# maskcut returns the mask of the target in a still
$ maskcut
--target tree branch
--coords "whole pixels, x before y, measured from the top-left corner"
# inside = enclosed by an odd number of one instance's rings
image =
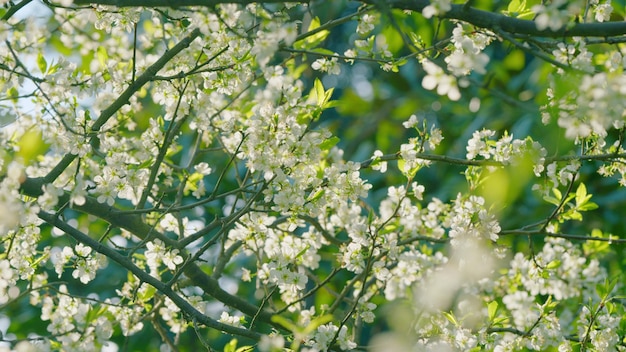
[[[482,28],[489,29],[494,31],[498,29],[511,33],[529,35],[541,37],[548,37],[557,38],[578,36],[597,37],[606,37],[626,34],[626,22],[580,23],[575,24],[569,28],[567,25],[555,31],[547,29],[543,30],[537,29],[536,23],[531,20],[523,20],[487,11],[480,10],[464,5],[452,5],[451,10],[438,17],[444,18],[460,20]],[[388,2],[390,7],[421,12],[431,2],[427,0],[396,0]],[[373,4],[377,0],[364,0],[361,2]]]
[[[152,80],[163,67],[179,53],[190,45],[192,41],[196,39],[201,34],[200,30],[197,28],[188,35],[173,47],[164,53],[156,62],[146,69],[146,71],[133,82],[129,86],[110,106],[103,110],[98,118],[91,127],[92,132],[96,132],[123,106],[127,104],[129,99],[147,83]]]
[[[1,19],[4,21],[8,21],[12,16],[26,5],[30,3],[33,0],[24,0],[19,3],[10,7]]]
[[[131,272],[142,281],[147,283],[154,287],[173,301],[177,306],[194,320],[199,322],[213,329],[235,335],[244,336],[258,341],[262,335],[253,331],[248,330],[221,323],[206,316],[195,308],[167,285],[142,270],[133,263],[131,259],[106,246],[64,222],[54,215],[41,211],[38,215],[41,219],[63,231],[76,240],[90,247],[97,252],[116,262]]]
[[[192,41],[196,39],[201,33],[197,27],[196,29],[165,53],[140,76],[126,88],[114,102],[101,112],[100,116],[92,124],[90,133],[92,133],[90,141],[93,146],[97,140],[97,133],[104,124],[121,108],[128,103],[129,99],[147,83],[151,81],[163,67],[179,53],[190,45]],[[48,183],[52,182],[70,165],[77,155],[68,153],[63,158],[45,177],[44,183]]]
[[[626,22],[622,21],[595,23],[577,23],[570,26],[565,26],[555,31],[549,29],[539,30],[534,21],[515,18],[492,12],[480,10],[464,5],[452,5],[451,10],[438,17],[443,18],[460,20],[479,27],[495,31],[500,30],[515,34],[530,35],[540,37],[547,37],[558,38],[579,36],[592,37],[606,37],[622,35],[626,34]],[[175,7],[194,6],[213,7],[219,4],[224,4],[228,3],[245,5],[256,2],[263,3],[281,3],[286,1],[272,0],[255,1],[249,0],[179,0],[174,3],[170,0],[75,0],[75,5],[85,5],[90,4],[107,5],[121,7]],[[427,0],[393,0],[387,3],[392,8],[422,12],[424,8],[431,3]],[[378,0],[363,0],[360,2],[375,5]],[[291,2],[309,3],[309,1],[293,1]]]
[[[255,3],[283,3],[288,1],[280,0],[264,0],[260,1],[246,0],[179,0],[175,1],[169,0],[75,0],[74,5],[87,5],[91,4],[98,5],[106,5],[120,7],[173,7],[171,8],[194,6],[213,7],[220,4],[238,4],[245,5]],[[293,1],[291,2],[305,3],[309,3],[309,1]]]
[[[551,233],[544,231],[539,231],[531,230],[533,231],[515,230],[505,230],[498,233],[502,236],[508,235],[529,236],[540,236],[558,238],[562,238],[570,240],[589,241],[607,242],[610,244],[616,243],[617,244],[626,244],[626,239],[623,239],[616,236],[609,235],[609,237],[598,237],[585,235],[581,235],[561,233]]]
[[[478,27],[489,29],[494,31],[499,29],[510,33],[531,35],[532,36],[557,38],[583,36],[588,37],[605,37],[626,34],[626,22],[579,23],[574,25],[569,28],[565,26],[555,31],[549,29],[539,30],[533,20],[522,20],[497,13],[480,10],[462,5],[452,5],[452,10],[438,17],[459,20],[470,23]],[[407,10],[412,10],[421,12],[430,2],[426,0],[397,0],[390,3],[390,6]],[[366,0],[364,2],[369,2],[375,0]]]
[[[178,248],[177,242],[157,231],[142,220],[141,214],[129,214],[112,206],[100,203],[92,197],[86,197],[85,205],[72,205],[73,209],[98,217],[116,227],[125,229],[142,239],[149,235],[154,236],[173,248]],[[196,285],[202,289],[204,293],[225,304],[236,309],[249,316],[256,316],[258,320],[272,325],[271,318],[274,313],[267,310],[263,310],[244,299],[230,294],[222,289],[217,281],[208,275],[194,262],[184,267],[183,273]],[[37,197],[41,195],[42,178],[28,178],[22,185],[21,190],[26,196]],[[70,200],[67,191],[59,200],[59,204],[65,204]],[[57,220],[54,221],[51,225],[56,226]],[[122,255],[116,252],[117,255]]]
[[[471,160],[443,155],[420,153],[416,153],[416,159],[426,160],[436,162],[441,162],[458,165],[469,166],[503,166],[510,165],[510,163],[506,164],[498,161],[487,159]],[[573,155],[550,157],[546,157],[543,164],[547,165],[553,162],[578,161],[593,161],[616,162],[623,162],[626,157],[626,153],[610,153],[606,154],[580,155]],[[373,163],[397,160],[402,159],[399,153],[384,155],[378,158],[371,158],[364,161],[360,162],[360,169],[370,168]]]

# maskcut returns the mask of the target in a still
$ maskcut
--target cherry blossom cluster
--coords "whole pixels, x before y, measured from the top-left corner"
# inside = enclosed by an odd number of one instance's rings
[[[561,0],[543,4],[534,5],[531,10],[537,14],[534,20],[539,30],[549,29],[555,31],[571,23],[576,16],[580,15],[582,11],[585,7],[586,3],[582,1],[570,1]],[[597,0],[589,1],[593,14],[593,19],[598,22],[602,22],[609,21],[613,10],[610,1],[601,2]]]
[[[607,136],[607,131],[612,128],[622,128],[624,123],[622,114],[624,109],[623,100],[624,93],[623,89],[624,77],[620,70],[619,72],[604,72],[586,75],[566,74],[569,87],[564,86],[560,78],[554,78],[552,88],[547,92],[550,100],[545,109],[546,116],[555,117],[559,125],[564,129],[567,137],[578,141],[591,136],[596,136],[603,139]],[[572,90],[572,82],[577,82],[580,89]]]
[[[311,11],[307,5],[288,4],[272,6],[226,4],[198,11],[127,8],[55,8],[50,20],[55,30],[26,19],[27,32],[18,31],[19,23],[0,24],[0,63],[0,82],[17,117],[0,132],[0,306],[27,298],[47,326],[18,347],[46,350],[95,351],[113,343],[114,335],[132,336],[147,328],[150,320],[163,327],[161,350],[186,333],[200,337],[215,330],[256,340],[261,351],[355,349],[363,324],[379,323],[387,308],[402,307],[403,339],[393,327],[371,343],[393,341],[398,350],[572,350],[577,342],[602,350],[618,349],[623,323],[612,295],[622,287],[611,282],[600,250],[573,244],[560,232],[563,222],[582,219],[580,212],[595,209],[583,182],[574,190],[584,158],[550,158],[540,142],[487,129],[473,132],[460,159],[436,154],[446,132],[412,115],[401,125],[418,135],[399,142],[397,151],[376,150],[367,162],[346,161],[337,139],[319,121],[334,91],[316,78],[308,89],[306,73],[341,74],[340,61],[374,60],[385,71],[397,71],[407,58],[396,60],[383,35],[376,31],[386,16],[364,5],[355,15],[353,45],[342,56],[319,49],[329,29],[319,30],[319,19],[310,20],[312,33],[308,36],[300,21]],[[586,40],[577,38],[552,46],[552,71],[543,120],[553,117],[566,136],[583,146],[587,157],[625,153],[619,141],[609,144],[611,128],[622,129],[625,106],[624,51],[615,50],[598,60]],[[414,55],[422,72],[422,87],[456,102],[470,82],[469,75],[486,75],[489,58],[484,52],[497,34],[455,21],[446,49],[431,48]],[[557,209],[538,225],[539,230],[504,230],[498,211],[507,204],[494,202],[484,186],[512,168],[528,175],[528,181]],[[468,190],[437,198],[418,173],[437,162],[464,165]],[[584,8],[583,1],[554,1],[532,7],[539,30],[556,30],[570,23]],[[392,176],[403,181],[387,186],[372,205],[374,183],[367,179],[371,168],[377,176]],[[431,1],[422,12],[426,19],[446,14],[453,6],[449,0]],[[603,175],[626,175],[625,164],[615,155],[598,170]],[[597,22],[610,21],[612,5],[594,1],[588,3]],[[510,251],[511,235],[529,236],[529,251]],[[60,47],[74,54],[64,58],[48,57],[47,50]],[[111,285],[109,292],[92,292],[100,279]],[[29,151],[26,142],[36,140],[46,152]],[[314,53],[317,57],[301,64],[298,60]],[[446,55],[437,60],[437,49]]]
[[[451,53],[443,59],[447,65],[447,69],[445,70],[431,60],[426,58],[422,59],[421,63],[424,70],[427,74],[422,81],[422,85],[425,89],[432,90],[436,88],[439,95],[447,95],[450,100],[459,100],[461,96],[458,86],[465,87],[468,85],[468,81],[463,77],[468,75],[473,72],[480,74],[485,74],[489,58],[483,51],[491,42],[495,38],[491,33],[476,31],[459,23],[453,31],[450,48]]]
[[[484,160],[493,160],[502,165],[518,164],[522,162],[527,158],[532,162],[534,175],[538,176],[545,170],[544,166],[546,159],[547,151],[543,146],[529,137],[522,140],[513,138],[513,136],[506,133],[496,141],[490,138],[496,136],[496,131],[484,129],[482,130],[473,132],[472,138],[468,141],[466,149],[466,158],[469,160],[476,160],[479,156]]]

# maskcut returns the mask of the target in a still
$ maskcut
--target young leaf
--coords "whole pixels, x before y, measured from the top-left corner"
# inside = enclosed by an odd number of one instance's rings
[[[105,47],[101,46],[100,45],[97,49],[96,54],[99,64],[100,62],[101,67],[107,67],[108,55],[107,51],[106,51]]]
[[[294,48],[303,50],[312,49],[318,47],[326,38],[331,32],[327,30],[322,30],[314,34],[308,36],[298,42],[294,43]],[[314,17],[311,21],[310,26],[309,24],[308,33],[320,27],[320,20],[318,17]]]
[[[562,198],[562,194],[558,188],[553,188],[552,191],[556,198],[557,199],[560,201]]]
[[[496,301],[491,301],[488,305],[488,313],[489,321],[492,322],[493,322],[494,318],[495,318],[498,306],[498,302]]]
[[[329,150],[339,142],[340,140],[338,137],[334,136],[331,137],[323,141],[320,145],[320,149],[323,150]]]
[[[237,339],[232,339],[229,343],[225,345],[223,351],[226,352],[236,352],[237,344],[238,343]]]
[[[546,265],[546,268],[549,269],[555,269],[561,266],[561,261],[559,260],[554,260],[552,261]]]
[[[324,88],[322,82],[318,79],[316,78],[314,82],[314,88],[313,92],[315,93],[317,105],[321,107],[324,103],[324,99],[325,93]]]
[[[585,203],[591,196],[592,195],[587,195],[586,185],[585,187],[584,183],[580,183],[576,191],[576,195],[575,197],[577,206]]]
[[[271,317],[272,322],[276,323],[282,326],[286,329],[293,332],[298,330],[298,326],[291,321],[284,317],[277,315],[275,315]]]
[[[321,198],[325,193],[325,189],[319,189],[313,194],[309,195],[308,199],[306,200],[309,202],[313,202]]]
[[[513,14],[515,13],[522,12],[524,9],[525,5],[525,1],[516,0],[512,0],[509,4],[507,10],[508,12]]]
[[[460,325],[459,324],[453,314],[449,312],[443,312],[443,314],[448,320],[449,321],[456,326]]]
[[[17,103],[18,99],[16,98],[19,96],[19,92],[16,87],[12,86],[12,87],[8,89],[6,93],[7,97],[11,99],[14,103]]]
[[[46,73],[47,67],[47,62],[45,58],[41,52],[39,52],[37,56],[37,64],[40,71],[44,74]]]

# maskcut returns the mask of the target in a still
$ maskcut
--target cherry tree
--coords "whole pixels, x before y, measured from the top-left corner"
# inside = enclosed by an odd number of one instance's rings
[[[624,310],[623,206],[626,165],[624,117],[626,110],[626,10],[620,1],[527,1],[373,0],[351,1],[143,0],[0,0],[0,118],[0,350],[26,351],[209,350],[246,351],[407,350],[424,351],[491,350],[580,351],[626,350]]]

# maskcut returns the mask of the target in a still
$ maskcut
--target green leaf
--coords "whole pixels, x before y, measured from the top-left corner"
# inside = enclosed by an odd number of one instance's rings
[[[313,202],[319,199],[325,194],[325,190],[323,189],[318,189],[315,193],[309,196],[307,200],[309,202]]]
[[[108,54],[105,47],[103,46],[99,46],[97,49],[96,54],[99,64],[100,62],[101,67],[107,67],[108,55]]]
[[[298,62],[294,59],[296,58],[292,58],[288,60],[284,63],[285,67],[287,67],[288,72],[290,72],[293,77],[297,79],[301,77],[302,73],[308,69],[310,65],[304,64],[298,64]]]
[[[512,0],[509,4],[506,11],[503,12],[509,16],[516,17],[522,19],[531,19],[535,15],[530,9],[532,4],[527,4],[526,0]]]
[[[303,39],[293,44],[296,49],[305,50],[312,49],[318,47],[326,38],[331,32],[327,30],[322,30],[312,35],[310,35]],[[318,17],[312,19],[308,29],[308,33],[314,30],[320,26],[320,21]]]
[[[577,207],[577,209],[581,211],[585,211],[594,210],[598,208],[598,206],[596,203],[592,202],[587,202],[582,205]]]
[[[21,136],[17,142],[18,150],[17,155],[21,157],[27,165],[36,160],[40,156],[46,153],[49,149],[50,145],[46,143],[43,139],[42,133],[39,129],[35,127],[27,131]]]
[[[302,327],[298,325],[284,317],[276,315],[271,317],[272,322],[276,323],[282,326],[288,330],[295,333],[298,332],[303,334],[308,335],[317,329],[318,327],[331,321],[335,318],[330,314],[326,314],[318,317],[310,321],[309,325]]]
[[[286,318],[282,316],[276,315],[271,316],[271,321],[278,324],[282,326],[286,329],[293,332],[298,330],[298,326],[291,321]]]
[[[17,97],[19,96],[19,92],[16,87],[13,86],[7,90],[7,97],[11,99],[14,103],[17,103]]]
[[[47,62],[45,58],[41,52],[39,52],[36,59],[39,70],[44,74],[46,73],[47,67]]]
[[[319,106],[323,106],[324,102],[325,93],[323,85],[321,81],[317,78],[316,78],[314,82],[314,90],[316,98],[317,104]]]
[[[548,296],[547,300],[546,301],[542,306],[544,312],[548,312],[555,309],[558,305],[558,302],[556,302],[552,300],[552,296]]]
[[[382,232],[379,233],[384,234],[386,234],[391,233],[396,231],[400,228],[397,223],[389,223],[384,227]]]
[[[449,321],[456,326],[458,326],[459,325],[456,319],[452,313],[448,312],[443,312],[443,314],[447,319]]]
[[[334,88],[330,88],[324,92],[322,108],[328,108],[335,105],[337,104],[332,104],[336,102],[330,102],[330,100],[334,91]]]
[[[238,343],[237,339],[232,339],[229,343],[225,345],[223,351],[226,352],[236,352],[237,343]]]
[[[495,318],[492,322],[492,325],[495,326],[501,326],[509,321],[507,317],[497,317],[499,318]]]
[[[619,277],[613,279],[609,281],[609,278],[605,279],[603,283],[597,284],[595,288],[598,295],[603,301],[608,299],[610,294],[612,293],[619,280]]]
[[[584,183],[580,183],[576,191],[576,204],[582,204],[588,200],[590,196],[588,198],[587,194],[586,185],[585,187]]]
[[[424,41],[423,40],[419,34],[414,32],[408,32],[409,39],[411,40],[412,44],[418,48],[422,48],[425,47]]]
[[[516,0],[512,0],[509,4],[507,8],[507,11],[510,13],[515,13],[522,12],[525,8],[525,1],[523,0],[522,1]]]
[[[546,268],[552,270],[557,268],[561,266],[561,261],[559,260],[554,260],[550,262],[546,265]]]
[[[311,320],[310,324],[303,329],[301,329],[301,332],[307,336],[317,329],[318,327],[334,320],[334,318],[332,314],[327,314],[320,316],[312,320]]]
[[[557,199],[560,201],[562,198],[562,194],[558,188],[553,188],[552,191],[556,198]]]
[[[498,302],[496,301],[491,301],[488,305],[488,313],[489,321],[493,322],[494,318],[495,318],[498,306]]]
[[[421,166],[418,165],[408,170],[405,170],[406,161],[402,159],[398,159],[398,169],[408,178],[406,179],[412,180],[421,167]]]
[[[320,145],[320,149],[323,150],[329,150],[339,142],[340,140],[337,136],[333,136],[323,141]]]
[[[582,221],[583,218],[581,213],[575,210],[571,210],[571,211],[565,214],[564,217],[564,218],[578,221]]]
[[[198,185],[202,180],[204,177],[204,175],[198,172],[195,172],[187,178],[184,189],[184,194],[187,195],[191,192],[193,192],[197,190],[198,189]]]
[[[325,109],[333,108],[337,106],[339,106],[340,102],[336,100],[332,100],[325,103],[323,107]],[[332,92],[334,89],[335,88],[331,88],[325,93],[329,93],[332,94]]]
[[[406,163],[404,159],[400,159],[396,162],[398,163],[398,168],[401,172],[405,173],[404,171],[405,165]]]
[[[138,293],[138,297],[141,302],[144,302],[149,300],[153,297],[156,292],[156,288],[148,284],[145,290],[139,290]]]
[[[328,49],[322,48],[316,48],[309,50],[312,52],[318,53],[324,56],[333,56],[337,55],[332,51]]]
[[[315,82],[314,80],[314,85],[309,94],[307,98],[307,102],[313,104],[314,104],[321,108],[323,102],[323,95],[324,91],[321,82],[318,84],[319,80],[316,78]],[[320,109],[319,113],[321,113],[321,109]]]
[[[303,248],[300,252],[299,251],[295,257],[296,258],[300,258],[310,249],[310,245],[306,245],[305,248]]]
[[[597,254],[606,253],[610,250],[610,245],[611,245],[610,241],[586,241],[582,244],[584,253],[588,256],[593,254]],[[619,239],[615,236],[610,234],[604,234],[601,230],[596,228],[591,231],[590,237],[595,238],[612,238]]]
[[[609,313],[609,315],[612,315],[616,313],[616,310],[618,306],[613,302],[609,300],[604,303],[607,313]],[[620,303],[619,307],[621,308],[622,306]]]

